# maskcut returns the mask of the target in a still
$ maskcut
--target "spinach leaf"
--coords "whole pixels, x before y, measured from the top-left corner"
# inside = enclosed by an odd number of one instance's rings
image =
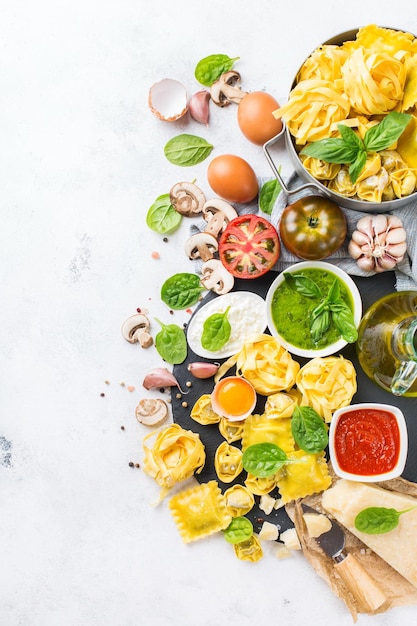
[[[182,215],[175,210],[170,201],[170,194],[161,194],[154,202],[148,210],[146,218],[147,226],[153,230],[161,234],[171,233],[178,229],[181,223]]]
[[[259,199],[259,207],[265,214],[271,215],[274,206],[279,194],[281,190],[281,186],[278,180],[274,179],[266,182],[262,185],[260,192]]]
[[[355,528],[361,532],[369,534],[380,534],[388,532],[392,530],[398,526],[400,515],[412,510],[417,507],[411,507],[402,511],[398,511],[392,508],[380,507],[369,507],[362,510],[355,518]]]
[[[204,289],[198,275],[189,273],[177,273],[167,279],[163,284],[161,288],[161,300],[172,309],[177,310],[184,309],[196,303],[199,299],[201,294]]]
[[[200,60],[197,64],[194,74],[197,81],[206,86],[210,86],[225,72],[230,70],[233,66],[234,62],[241,57],[230,58],[228,55],[222,54],[212,54]]]
[[[231,332],[231,326],[228,317],[230,306],[222,313],[217,313],[213,314],[206,319],[203,326],[203,330],[201,340],[201,344],[206,350],[213,351],[219,350],[229,340]]]
[[[170,139],[166,144],[164,148],[164,153],[167,159],[173,164],[181,166],[190,166],[198,164],[207,158],[213,149],[213,145],[209,143],[203,138],[193,135],[184,133]]]
[[[250,446],[243,452],[242,461],[243,466],[246,471],[256,477],[268,477],[274,475],[287,461],[287,456],[284,450],[283,450],[275,444],[266,442],[264,443],[254,444]]]
[[[239,517],[234,517],[228,527],[224,531],[224,536],[227,542],[234,544],[239,543],[248,539],[253,535],[253,526],[250,520],[243,516],[237,516]]]
[[[179,364],[183,362],[187,355],[187,344],[184,329],[175,324],[163,324],[159,319],[155,318],[157,322],[161,325],[161,331],[159,331],[155,338],[155,346],[162,359],[168,363],[173,364]]]
[[[294,411],[291,421],[291,429],[294,439],[299,447],[306,452],[313,454],[320,452],[325,449],[328,443],[328,434],[326,425],[320,415],[311,406],[297,406]]]
[[[316,298],[322,296],[321,290],[317,284],[312,280],[308,277],[304,276],[301,274],[292,274],[284,271],[284,277],[289,286],[305,297]]]

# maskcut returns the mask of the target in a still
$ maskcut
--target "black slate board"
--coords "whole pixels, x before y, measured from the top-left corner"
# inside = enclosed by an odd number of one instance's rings
[[[232,483],[226,484],[219,481],[214,468],[214,455],[217,448],[224,440],[216,425],[201,425],[190,418],[190,409],[202,394],[211,393],[214,379],[198,380],[191,376],[187,368],[189,363],[196,361],[209,361],[195,354],[189,349],[186,361],[174,367],[173,372],[182,389],[186,389],[187,380],[193,382],[188,394],[180,397],[173,391],[172,398],[173,420],[184,428],[198,433],[206,448],[206,462],[202,472],[195,477],[201,483],[216,479],[223,492],[233,484],[244,482],[245,471]],[[396,397],[379,387],[364,374],[357,357],[355,345],[348,345],[340,353],[354,364],[357,374],[358,389],[351,403],[370,402],[377,402],[396,405],[403,411],[407,424],[409,439],[408,457],[402,477],[417,483],[417,398]],[[364,312],[378,299],[394,291],[394,272],[386,272],[371,278],[352,277],[361,294]],[[264,520],[274,523],[283,531],[293,526],[284,509],[279,509],[267,515],[256,506],[247,516],[253,522],[255,530],[259,530]],[[269,287],[277,274],[272,271],[255,280],[235,280],[234,291],[252,291],[265,298]],[[265,397],[259,397],[255,412],[262,413]],[[208,293],[200,304],[199,308],[215,297],[214,293]],[[306,363],[305,359],[294,357],[302,366]],[[187,407],[181,406],[185,400]],[[225,359],[216,361],[221,363]],[[232,444],[239,446],[239,442]]]

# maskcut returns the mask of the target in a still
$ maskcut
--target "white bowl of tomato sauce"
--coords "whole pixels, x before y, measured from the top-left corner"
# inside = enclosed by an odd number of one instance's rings
[[[381,403],[360,403],[350,405],[337,410],[332,417],[329,433],[329,454],[334,471],[339,477],[354,481],[367,482],[374,482],[396,478],[402,474],[407,459],[408,443],[408,437],[405,419],[401,410],[395,406]]]

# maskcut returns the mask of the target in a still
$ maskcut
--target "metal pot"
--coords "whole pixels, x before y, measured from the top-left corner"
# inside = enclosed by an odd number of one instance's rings
[[[282,131],[276,136],[264,144],[263,149],[266,157],[275,175],[278,179],[283,189],[289,196],[304,190],[321,195],[330,199],[341,206],[363,212],[374,213],[385,213],[402,207],[412,201],[417,199],[417,192],[401,198],[379,202],[370,202],[341,195],[329,189],[307,171],[298,156],[294,140],[284,122]],[[297,188],[289,189],[282,178],[279,171],[274,162],[269,151],[270,146],[271,146],[283,137],[285,138],[285,145],[292,164],[296,172],[305,183]],[[340,45],[347,41],[355,40],[359,29],[355,29],[337,35],[326,41],[321,45]],[[293,80],[292,89],[296,84],[296,79]],[[303,64],[302,64],[296,74],[297,75]]]

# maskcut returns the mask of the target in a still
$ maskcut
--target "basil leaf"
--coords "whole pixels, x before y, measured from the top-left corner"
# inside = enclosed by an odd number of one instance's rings
[[[249,473],[256,477],[268,477],[273,475],[284,465],[287,460],[287,456],[285,452],[275,444],[271,443],[261,443],[251,445],[243,452],[242,461],[244,469]]]
[[[253,526],[251,521],[247,518],[243,516],[237,516],[239,517],[234,517],[228,527],[223,531],[226,541],[232,544],[240,543],[244,541],[249,539],[253,534]]]
[[[345,341],[349,343],[354,343],[358,337],[358,332],[354,322],[354,318],[353,313],[349,306],[341,299],[329,305],[332,315],[332,319],[336,327]]]
[[[161,300],[172,309],[178,310],[186,308],[196,303],[199,299],[201,294],[204,289],[198,275],[189,273],[177,273],[167,279],[163,284],[161,288]]]
[[[356,159],[358,149],[347,144],[343,138],[326,138],[309,144],[304,148],[302,149],[300,154],[304,154],[330,163],[343,164],[350,163]]]
[[[229,340],[231,332],[231,326],[227,316],[230,306],[222,313],[216,313],[208,317],[205,321],[203,326],[203,330],[201,338],[201,344],[206,350],[213,351],[219,350]]]
[[[154,319],[161,325],[161,329],[155,338],[155,346],[162,359],[168,363],[173,364],[179,364],[183,362],[187,355],[187,343],[184,331],[180,326],[173,324],[166,325],[156,318]]]
[[[318,343],[328,329],[330,325],[330,313],[328,309],[324,309],[317,315],[313,319],[310,325],[310,332],[311,338],[314,344]]]
[[[359,135],[353,131],[350,127],[344,124],[338,124],[338,129],[345,144],[353,149],[358,150],[363,150],[364,146],[363,142]]]
[[[339,283],[337,279],[335,279],[329,290],[326,300],[327,299],[328,302],[333,302],[339,299],[340,297],[340,288]]]
[[[358,152],[355,161],[350,164],[349,169],[349,175],[352,183],[355,183],[366,162],[367,157],[367,153],[363,150]]]
[[[321,297],[322,295],[321,291],[318,285],[311,279],[301,274],[293,274],[284,272],[284,277],[289,286],[294,290],[306,297],[312,298]]]
[[[364,137],[364,144],[368,152],[376,152],[387,149],[398,139],[410,121],[412,116],[408,114],[393,111],[384,117],[380,123],[368,129]]]
[[[170,139],[166,144],[164,148],[164,153],[167,159],[173,164],[181,166],[190,166],[198,164],[207,158],[213,149],[213,145],[209,143],[203,138],[193,135],[184,133]]]
[[[222,54],[213,54],[201,59],[197,64],[194,74],[197,81],[206,86],[210,86],[225,72],[230,70],[233,66],[234,62],[241,57],[230,58],[228,55]]]
[[[170,202],[170,194],[163,194],[158,197],[148,210],[146,218],[147,226],[153,230],[161,234],[171,233],[178,229],[181,223],[182,215],[176,211]]]
[[[268,181],[262,185],[260,192],[259,199],[259,206],[260,210],[269,215],[271,215],[274,206],[279,194],[281,190],[281,186],[278,180],[277,179]]]
[[[328,444],[328,434],[326,426],[320,415],[311,406],[297,406],[294,411],[291,421],[291,429],[293,437],[299,447],[307,453],[315,454],[320,452],[325,449]]]
[[[398,511],[392,508],[380,507],[369,507],[362,510],[356,517],[354,522],[356,530],[369,534],[382,534],[392,530],[398,526],[400,514],[401,515],[417,507],[408,508],[402,511]]]

